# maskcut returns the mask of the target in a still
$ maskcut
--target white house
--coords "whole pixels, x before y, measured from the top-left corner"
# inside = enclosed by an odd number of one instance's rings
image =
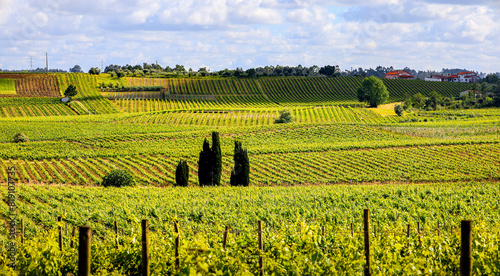
[[[458,74],[458,82],[465,83],[475,83],[479,81],[479,79],[478,75],[474,72],[461,72],[459,73]]]
[[[433,75],[429,78],[425,78],[425,81],[448,82],[465,83],[474,83],[478,82],[480,78],[479,77],[475,72],[461,72],[457,74],[437,75]]]

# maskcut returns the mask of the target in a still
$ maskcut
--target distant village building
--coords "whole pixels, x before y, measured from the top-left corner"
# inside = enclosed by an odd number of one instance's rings
[[[388,73],[385,74],[385,78],[390,79],[414,79],[414,76],[413,76],[409,73],[405,71],[399,70],[397,71],[392,71]]]
[[[448,82],[463,83],[474,83],[478,82],[480,78],[479,77],[476,72],[461,72],[457,74],[437,75],[433,75],[430,77],[425,78],[425,81]]]

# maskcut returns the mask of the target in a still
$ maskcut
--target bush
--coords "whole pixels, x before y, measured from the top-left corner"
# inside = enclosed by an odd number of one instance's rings
[[[280,112],[280,117],[277,119],[275,121],[276,125],[278,123],[289,123],[293,121],[293,116],[290,111],[286,110],[284,110]]]
[[[111,171],[103,178],[102,185],[102,186],[107,187],[116,187],[131,186],[135,185],[135,182],[132,175],[127,171],[125,170],[115,169]]]
[[[176,170],[176,181],[175,186],[181,186],[186,187],[188,186],[189,174],[189,167],[186,161],[181,160],[178,164]]]
[[[396,104],[394,108],[395,112],[398,116],[402,116],[403,114],[404,109],[402,105],[400,104]]]
[[[29,142],[29,138],[26,134],[22,133],[19,133],[15,134],[14,138],[14,142],[16,143],[20,143]]]

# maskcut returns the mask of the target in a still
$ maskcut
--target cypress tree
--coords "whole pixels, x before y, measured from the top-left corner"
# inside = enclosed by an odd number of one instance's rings
[[[176,186],[182,186],[186,187],[188,186],[189,176],[189,167],[186,161],[185,160],[181,160],[178,164],[176,170]]]
[[[243,149],[241,142],[235,140],[234,161],[234,168],[231,172],[230,183],[231,186],[249,186],[249,176],[250,168],[248,155],[247,150]]]
[[[220,185],[221,174],[222,170],[222,155],[221,151],[219,133],[217,132],[212,132],[212,149],[211,147],[212,155],[212,181],[213,185]]]
[[[209,144],[209,143],[206,138],[203,144],[203,148],[200,154],[198,165],[199,166],[198,173],[199,185],[202,186],[209,185],[212,183],[210,175],[211,167],[212,166],[211,159],[211,152]]]
[[[200,156],[198,164],[199,166],[198,174],[199,182],[200,186],[211,186],[220,185],[220,181],[222,169],[222,157],[220,143],[219,132],[212,132],[212,146],[211,148],[207,139],[204,140],[203,149],[200,153]]]

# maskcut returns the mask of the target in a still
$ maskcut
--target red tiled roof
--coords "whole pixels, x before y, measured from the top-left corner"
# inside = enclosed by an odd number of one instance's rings
[[[458,73],[458,75],[467,74],[473,74],[473,72],[462,72]]]
[[[408,78],[413,78],[413,76],[407,72],[405,71],[399,70],[397,71],[392,71],[385,74],[386,76],[389,75],[397,75],[403,78],[407,77]]]

